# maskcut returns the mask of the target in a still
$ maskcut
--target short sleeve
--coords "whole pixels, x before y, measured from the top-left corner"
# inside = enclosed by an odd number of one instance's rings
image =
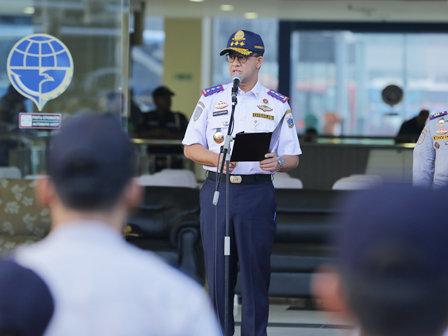
[[[414,149],[413,156],[413,185],[417,186],[426,187],[431,187],[433,183],[434,174],[435,166],[435,150],[433,144],[433,140],[430,131],[429,125],[422,131]]]
[[[284,112],[284,116],[281,122],[282,122],[278,148],[277,149],[277,155],[280,157],[284,155],[298,155],[302,154],[301,148],[300,146],[296,128],[291,109],[288,103],[282,103]]]
[[[183,139],[182,144],[187,146],[195,144],[199,144],[207,148],[206,132],[207,118],[207,112],[206,107],[203,102],[205,98],[202,96],[197,105],[189,122]]]

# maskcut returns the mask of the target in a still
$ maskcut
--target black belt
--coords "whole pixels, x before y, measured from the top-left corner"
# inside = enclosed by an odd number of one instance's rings
[[[272,181],[272,175],[270,174],[264,174],[242,175],[232,175],[231,173],[230,178],[230,182],[233,183],[250,183],[265,182]],[[207,171],[206,176],[211,179],[215,181],[216,179],[216,173],[211,171]],[[223,174],[221,179],[222,183],[226,181],[226,176],[227,175]]]

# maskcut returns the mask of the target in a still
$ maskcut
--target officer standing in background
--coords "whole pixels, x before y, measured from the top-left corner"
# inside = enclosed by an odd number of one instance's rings
[[[183,113],[171,111],[172,98],[175,94],[170,89],[165,86],[160,86],[153,91],[152,95],[156,109],[146,113],[142,113],[136,128],[136,137],[144,139],[175,139],[179,140],[183,138],[188,124],[188,120]],[[183,149],[181,145],[170,146],[164,145],[157,145],[151,144],[147,146],[148,154],[155,156],[155,173],[166,168],[174,168],[179,169],[183,168]],[[173,156],[170,164],[166,157]]]
[[[154,90],[152,94],[154,103],[157,109],[141,114],[136,130],[137,130],[137,136],[141,138],[158,139],[182,139],[186,129],[188,122],[183,113],[171,111],[172,98],[175,94],[168,88],[164,86],[160,86]]]
[[[448,182],[448,115],[447,111],[434,114],[430,117],[417,142],[413,155],[413,184],[416,186],[429,187],[433,186],[437,188],[447,186]]]
[[[227,48],[221,51],[220,56],[226,54],[231,77],[239,73],[242,77],[237,94],[238,103],[235,110],[233,135],[242,132],[272,132],[280,121],[282,122],[278,147],[266,155],[266,159],[260,162],[231,162],[229,170],[232,175],[230,189],[230,249],[229,332],[232,336],[234,331],[233,310],[233,300],[239,262],[243,297],[241,335],[246,336],[253,335],[261,336],[266,335],[269,307],[268,292],[270,280],[270,258],[276,226],[275,216],[276,212],[275,191],[272,182],[272,175],[279,171],[284,172],[297,167],[301,151],[291,111],[287,102],[289,98],[262,86],[258,79],[258,74],[263,62],[264,46],[261,36],[249,31],[239,30],[228,39]],[[215,247],[215,207],[212,203],[216,182],[220,148],[228,131],[232,105],[231,95],[232,83],[204,89],[188,126],[183,142],[186,157],[204,166],[207,176],[200,195],[201,213],[201,231],[204,249],[206,273],[209,286],[209,294],[224,329],[224,288],[225,283],[224,264],[225,208],[225,183],[221,184],[220,196],[218,204],[217,245]]]
[[[402,124],[398,133],[395,139],[395,143],[411,143],[415,142],[422,131],[424,127],[429,115],[429,111],[424,109],[420,111],[419,115],[418,115],[411,119],[406,121]]]

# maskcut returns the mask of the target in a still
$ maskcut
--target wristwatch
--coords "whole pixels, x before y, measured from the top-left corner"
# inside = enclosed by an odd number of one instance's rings
[[[278,159],[279,168],[276,170],[278,172],[279,171],[283,168],[284,162],[284,161],[280,156]]]

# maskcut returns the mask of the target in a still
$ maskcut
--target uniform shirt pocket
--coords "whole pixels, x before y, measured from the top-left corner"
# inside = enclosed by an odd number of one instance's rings
[[[210,119],[208,124],[207,131],[207,138],[210,149],[212,149],[215,144],[219,148],[223,143],[225,138],[228,133],[229,122],[228,117],[221,116],[223,117],[214,117]]]
[[[252,116],[252,118],[250,118],[251,127],[251,131],[256,133],[261,132],[271,132],[275,129],[276,123],[276,121],[263,117]]]

